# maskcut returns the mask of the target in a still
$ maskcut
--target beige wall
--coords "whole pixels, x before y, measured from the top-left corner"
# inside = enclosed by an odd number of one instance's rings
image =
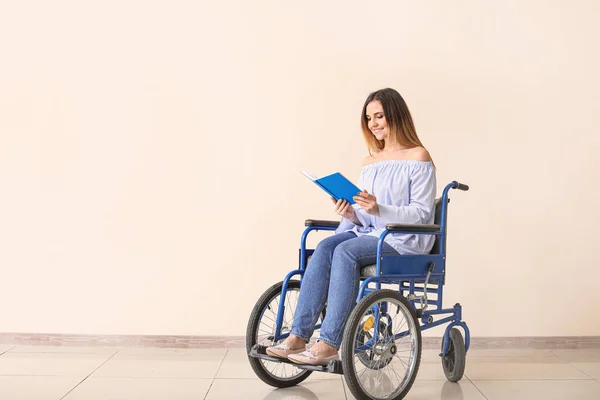
[[[27,2],[11,0],[0,3],[0,264],[2,271],[0,332],[124,334],[243,335],[250,309],[262,292],[296,266],[300,236],[305,218],[335,218],[329,198],[299,173],[300,168],[324,174],[339,170],[355,179],[366,151],[358,125],[361,105],[369,91],[388,86],[398,89],[407,99],[420,135],[438,166],[439,189],[455,178],[472,186],[471,192],[451,192],[446,305],[461,302],[473,336],[600,335],[600,258],[598,254],[600,115],[599,2],[587,1],[333,2],[200,2],[194,1]]]

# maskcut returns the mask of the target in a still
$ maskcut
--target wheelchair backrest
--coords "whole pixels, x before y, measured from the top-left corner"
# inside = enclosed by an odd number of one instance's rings
[[[442,213],[442,197],[436,199],[435,204],[435,211],[434,224],[441,225]],[[436,235],[435,241],[430,254],[439,254],[440,250],[440,241],[445,239],[445,231],[443,235]],[[448,203],[450,202],[450,198],[448,198]]]

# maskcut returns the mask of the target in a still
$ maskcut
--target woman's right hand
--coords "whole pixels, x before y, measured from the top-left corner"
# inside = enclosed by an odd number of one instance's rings
[[[339,215],[351,221],[356,220],[354,207],[353,209],[349,202],[343,199],[339,199],[337,202],[332,196],[331,199],[335,205],[335,212]]]

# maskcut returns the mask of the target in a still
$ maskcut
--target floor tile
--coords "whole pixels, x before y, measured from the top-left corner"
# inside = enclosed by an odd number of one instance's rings
[[[83,378],[91,373],[109,359],[111,355],[95,354],[73,354],[51,353],[14,353],[8,352],[0,356],[0,375],[16,375],[71,376]]]
[[[61,398],[80,382],[81,378],[71,377],[45,376],[0,376],[0,399],[11,400],[57,400]]]
[[[440,350],[427,349],[423,349],[421,353],[421,362],[433,363],[440,362],[441,364]]]
[[[322,373],[313,373],[307,380],[292,388],[276,389],[260,381],[251,369],[244,349],[132,348],[69,346],[50,346],[0,345],[0,399],[15,399],[58,400],[67,393],[66,400],[131,399],[203,399],[206,394],[208,399],[338,399],[353,398],[342,376]],[[467,366],[463,380],[457,384],[445,380],[438,349],[424,349],[417,378],[406,399],[485,399],[484,395],[489,399],[600,399],[600,349],[471,349],[467,356]]]
[[[502,363],[506,362],[529,363],[564,363],[565,361],[561,359],[550,350],[526,349],[472,349],[466,354],[467,363],[472,362],[476,363],[483,362],[497,362]],[[440,350],[424,349],[421,356],[421,362],[432,363],[441,362],[440,354]]]
[[[175,400],[195,400],[204,398],[211,384],[212,379],[166,379],[144,378],[98,378],[90,377],[78,386],[63,399],[66,400]]]
[[[246,351],[242,349],[230,349],[221,366],[216,377],[219,379],[258,379],[249,363]],[[277,364],[273,363],[268,363],[270,369],[278,368],[278,374],[287,374],[291,375],[300,372],[291,365],[282,363]],[[339,380],[341,376],[336,374],[313,372],[306,380],[317,380],[326,379]]]
[[[419,366],[419,370],[418,371],[416,380],[420,381],[421,380],[446,380],[446,377],[444,373],[441,361],[436,363],[427,363],[421,362]]]
[[[472,349],[468,351],[469,356],[476,357],[555,357],[551,350],[547,349],[540,349],[520,348],[518,349]]]
[[[465,378],[457,383],[446,381],[415,381],[413,385],[405,398],[407,400],[433,400],[437,399],[444,400],[485,400],[485,398],[475,386]],[[352,394],[344,381],[347,398],[349,400],[353,400],[357,399]]]
[[[501,363],[565,363],[561,359],[549,350],[535,349],[472,349],[467,354],[467,363],[471,362],[474,363],[486,362]]]
[[[266,384],[259,380],[240,380],[216,379],[213,383],[205,400],[229,400],[233,399],[256,400],[269,400],[292,399],[297,400],[301,399],[306,400],[336,400],[345,399],[344,387],[342,381],[320,380],[306,381],[298,385],[288,388],[274,388]]]
[[[553,349],[552,353],[556,355],[561,361],[566,362],[600,362],[600,349]]]
[[[476,380],[472,383],[485,395],[488,400],[563,400],[567,399],[588,400],[596,400],[600,399],[600,383],[592,380],[588,381],[572,380],[514,380],[494,381],[488,380],[478,381]]]
[[[572,362],[571,365],[593,378],[599,381],[600,381],[600,362],[595,363],[589,362]]]
[[[11,353],[55,353],[78,354],[105,354],[112,355],[119,351],[119,348],[109,347],[96,347],[66,346],[54,346],[32,345],[16,345],[8,351]]]
[[[221,352],[208,352],[201,355],[171,355],[159,354],[133,355],[122,353],[118,353],[94,373],[94,377],[98,377],[163,378],[183,378],[210,379],[214,378],[224,358],[226,351]]]
[[[543,363],[467,363],[465,374],[467,375],[470,380],[496,380],[511,379],[515,380],[524,379],[568,379],[591,379],[590,377],[568,364]]]
[[[164,356],[179,356],[204,357],[208,357],[213,358],[218,357],[223,358],[229,350],[224,348],[206,348],[208,349],[200,348],[125,348],[118,351],[118,356],[126,355],[147,356],[157,355]]]

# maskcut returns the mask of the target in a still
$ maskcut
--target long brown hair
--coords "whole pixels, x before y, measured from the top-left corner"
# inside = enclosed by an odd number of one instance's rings
[[[396,90],[390,88],[386,88],[371,93],[367,98],[362,109],[361,120],[362,131],[369,150],[369,154],[380,151],[384,148],[385,144],[383,140],[379,141],[368,127],[366,112],[367,105],[372,101],[377,100],[381,102],[386,120],[391,134],[395,135],[396,139],[399,144],[410,148],[419,146],[424,147],[418,137],[411,114],[406,103],[403,98]]]

